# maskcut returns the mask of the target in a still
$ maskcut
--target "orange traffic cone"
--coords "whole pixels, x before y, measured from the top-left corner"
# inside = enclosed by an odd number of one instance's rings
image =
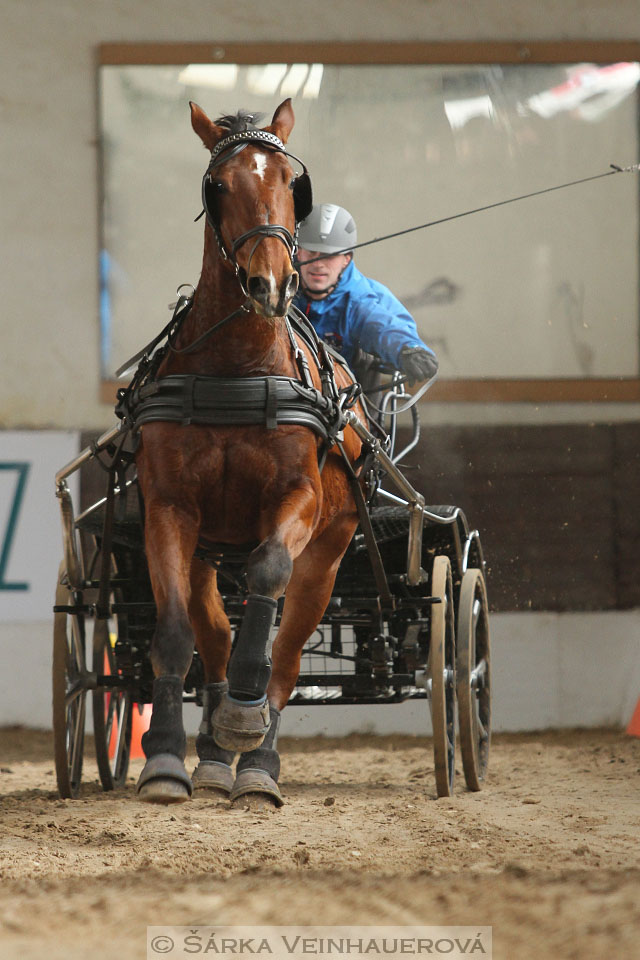
[[[626,733],[632,736],[640,737],[640,698],[636,705],[634,712],[626,729]]]
[[[138,704],[134,702],[132,710],[132,725],[130,755],[131,759],[146,758],[141,743],[142,736],[149,728],[152,710],[152,704],[146,704],[142,705],[141,710]],[[109,756],[112,760],[115,755],[117,736],[117,731],[115,723],[112,728],[109,749]]]

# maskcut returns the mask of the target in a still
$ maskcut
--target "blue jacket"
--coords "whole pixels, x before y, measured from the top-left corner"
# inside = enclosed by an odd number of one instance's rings
[[[418,335],[414,320],[399,300],[382,284],[364,276],[351,261],[344,271],[335,289],[325,299],[309,300],[300,290],[294,299],[294,305],[307,316],[321,338],[327,339],[342,353],[349,364],[353,362],[354,354],[358,346],[367,353],[377,354],[383,361],[398,368],[400,351],[404,346],[417,347],[433,352],[423,342]]]

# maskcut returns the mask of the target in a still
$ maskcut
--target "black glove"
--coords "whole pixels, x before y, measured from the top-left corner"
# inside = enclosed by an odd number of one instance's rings
[[[422,348],[418,347],[403,347],[400,353],[399,363],[401,372],[407,376],[409,384],[412,385],[417,382],[427,381],[435,375],[438,369],[438,362],[434,355]]]

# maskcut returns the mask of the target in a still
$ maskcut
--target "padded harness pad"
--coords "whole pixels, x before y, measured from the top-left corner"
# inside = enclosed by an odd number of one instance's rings
[[[332,435],[341,418],[337,405],[314,388],[307,388],[292,378],[275,376],[238,379],[182,375],[172,375],[144,384],[128,400],[128,414],[135,422],[136,427],[155,421],[171,421],[183,424],[218,425],[261,425],[274,430],[278,424],[288,424],[308,427],[325,440]]]

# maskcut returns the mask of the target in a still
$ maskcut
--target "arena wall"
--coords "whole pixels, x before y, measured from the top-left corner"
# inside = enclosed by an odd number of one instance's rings
[[[414,0],[327,0],[321,5],[292,4],[291,0],[222,0],[214,5],[200,0],[144,0],[131,4],[113,0],[68,0],[3,1],[0,53],[2,135],[0,153],[3,317],[0,366],[0,462],[13,468],[2,470],[7,514],[0,517],[3,550],[20,475],[14,464],[30,464],[30,478],[45,476],[44,485],[27,488],[37,501],[23,499],[0,581],[10,583],[38,582],[37,594],[15,599],[21,591],[0,589],[0,723],[49,724],[49,679],[51,619],[43,610],[52,599],[59,552],[52,473],[80,443],[81,431],[102,430],[113,422],[111,405],[100,402],[98,296],[98,180],[96,86],[96,47],[106,42],[236,42],[477,41],[640,40],[640,12],[636,0],[570,0],[564,3],[515,1],[509,4]],[[497,728],[506,729],[625,723],[640,692],[640,612],[616,601],[586,613],[584,607],[516,612],[503,603],[494,617]],[[639,404],[435,404],[425,410],[424,427],[495,427],[497,444],[505,442],[504,429],[543,428],[602,426],[628,421],[632,431],[640,419]],[[309,711],[293,710],[291,732],[361,728],[413,729],[413,706],[378,715],[375,711]],[[631,468],[626,482],[608,494],[612,512],[623,510],[636,486]],[[591,528],[602,502],[600,492],[576,519],[576,539]],[[46,473],[50,470],[50,492],[46,493]],[[626,537],[637,538],[631,525]]]

